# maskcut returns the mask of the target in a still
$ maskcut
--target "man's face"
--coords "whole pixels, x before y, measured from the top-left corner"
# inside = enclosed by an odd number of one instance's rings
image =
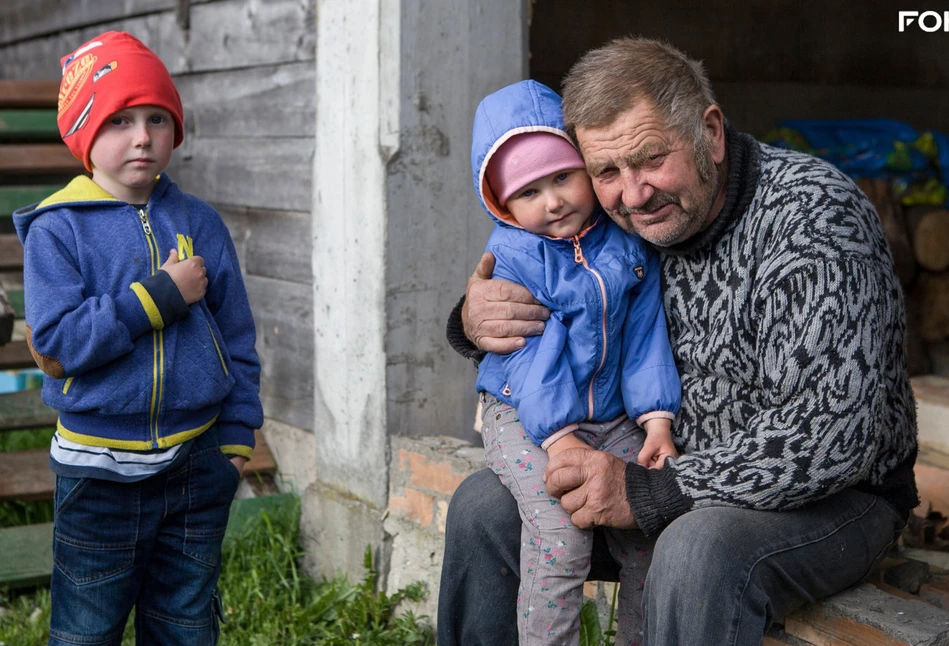
[[[710,176],[704,180],[699,176],[692,144],[673,130],[665,127],[657,111],[644,101],[622,114],[611,125],[601,128],[577,128],[576,135],[596,193],[602,206],[619,226],[659,246],[668,246],[685,240],[704,228],[714,217],[721,205],[716,203],[720,192],[719,169],[714,166],[724,158],[724,134],[721,128],[721,142],[713,140],[709,155],[712,159]],[[713,203],[718,207],[712,213]]]

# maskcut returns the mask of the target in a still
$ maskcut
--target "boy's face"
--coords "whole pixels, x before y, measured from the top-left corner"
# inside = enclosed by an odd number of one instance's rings
[[[582,230],[596,206],[596,199],[591,182],[585,170],[578,169],[558,171],[534,181],[516,191],[507,201],[505,205],[518,224],[531,233],[553,237],[569,238],[575,236]]]
[[[167,167],[174,147],[175,129],[171,114],[165,109],[154,106],[137,106],[121,110],[113,114],[104,122],[97,134],[90,151],[90,157],[93,167],[93,180],[116,198],[134,204],[146,204],[153,189],[156,177]]]

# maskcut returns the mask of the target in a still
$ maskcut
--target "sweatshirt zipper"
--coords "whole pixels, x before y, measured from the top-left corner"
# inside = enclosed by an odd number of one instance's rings
[[[574,246],[574,258],[576,263],[581,265],[594,276],[600,289],[602,306],[601,317],[601,328],[603,343],[601,357],[599,365],[591,377],[588,394],[588,419],[595,419],[594,414],[594,384],[597,376],[604,366],[607,353],[607,295],[604,281],[602,277],[596,270],[589,266],[588,262],[584,256],[580,242],[580,235],[578,234],[571,239]]]
[[[159,433],[158,422],[161,402],[163,395],[163,371],[164,367],[163,330],[153,330],[153,371],[151,401],[149,416],[149,431],[154,447],[158,448]],[[160,255],[158,251],[158,245],[148,219],[147,208],[137,210],[137,214],[143,229],[149,251],[150,261],[149,265],[150,275],[155,275],[159,268]]]

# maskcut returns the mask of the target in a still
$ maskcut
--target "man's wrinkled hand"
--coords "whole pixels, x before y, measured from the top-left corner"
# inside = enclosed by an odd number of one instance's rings
[[[632,529],[638,527],[626,497],[625,471],[627,465],[617,457],[602,451],[571,449],[550,458],[545,471],[545,480],[548,493],[559,500],[562,506],[571,516],[572,523],[580,528],[588,528],[598,525],[623,529]]]
[[[501,354],[508,354],[523,347],[525,343],[524,337],[543,334],[544,322],[549,316],[549,310],[538,303],[524,286],[499,279],[491,279],[495,263],[494,255],[485,252],[467,284],[465,302],[462,309],[462,320],[466,336],[481,350]]]

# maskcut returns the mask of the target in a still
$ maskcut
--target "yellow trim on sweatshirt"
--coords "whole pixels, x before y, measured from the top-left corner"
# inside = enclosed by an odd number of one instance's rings
[[[229,374],[224,358],[219,345],[215,337],[212,329],[210,325],[209,321],[205,320],[208,327],[211,338],[220,360],[225,376],[228,376]]]
[[[212,420],[201,426],[196,428],[184,431],[169,436],[158,438],[158,444],[159,448],[167,448],[184,442],[200,435],[217,422],[218,417],[216,415]]]
[[[83,175],[73,179],[62,189],[46,198],[38,204],[37,208],[63,203],[90,201],[119,201],[91,179]]]
[[[221,445],[221,450],[225,455],[234,456],[239,456],[247,458],[249,460],[252,454],[252,449],[245,445]]]
[[[57,431],[63,438],[82,445],[119,449],[141,451],[154,450],[152,441],[141,441],[119,440],[77,433],[66,429],[58,419],[57,421]],[[166,437],[158,438],[158,448],[169,448],[199,436],[214,424],[218,420],[216,415],[212,420],[196,428],[187,430]]]
[[[117,440],[82,434],[73,432],[65,428],[62,424],[60,420],[57,420],[57,431],[61,436],[70,441],[89,446],[141,451],[151,450],[153,447],[150,441]]]
[[[165,326],[159,310],[157,306],[145,287],[140,282],[135,282],[130,285],[130,289],[134,292],[139,299],[148,317],[153,329],[160,330]]]

